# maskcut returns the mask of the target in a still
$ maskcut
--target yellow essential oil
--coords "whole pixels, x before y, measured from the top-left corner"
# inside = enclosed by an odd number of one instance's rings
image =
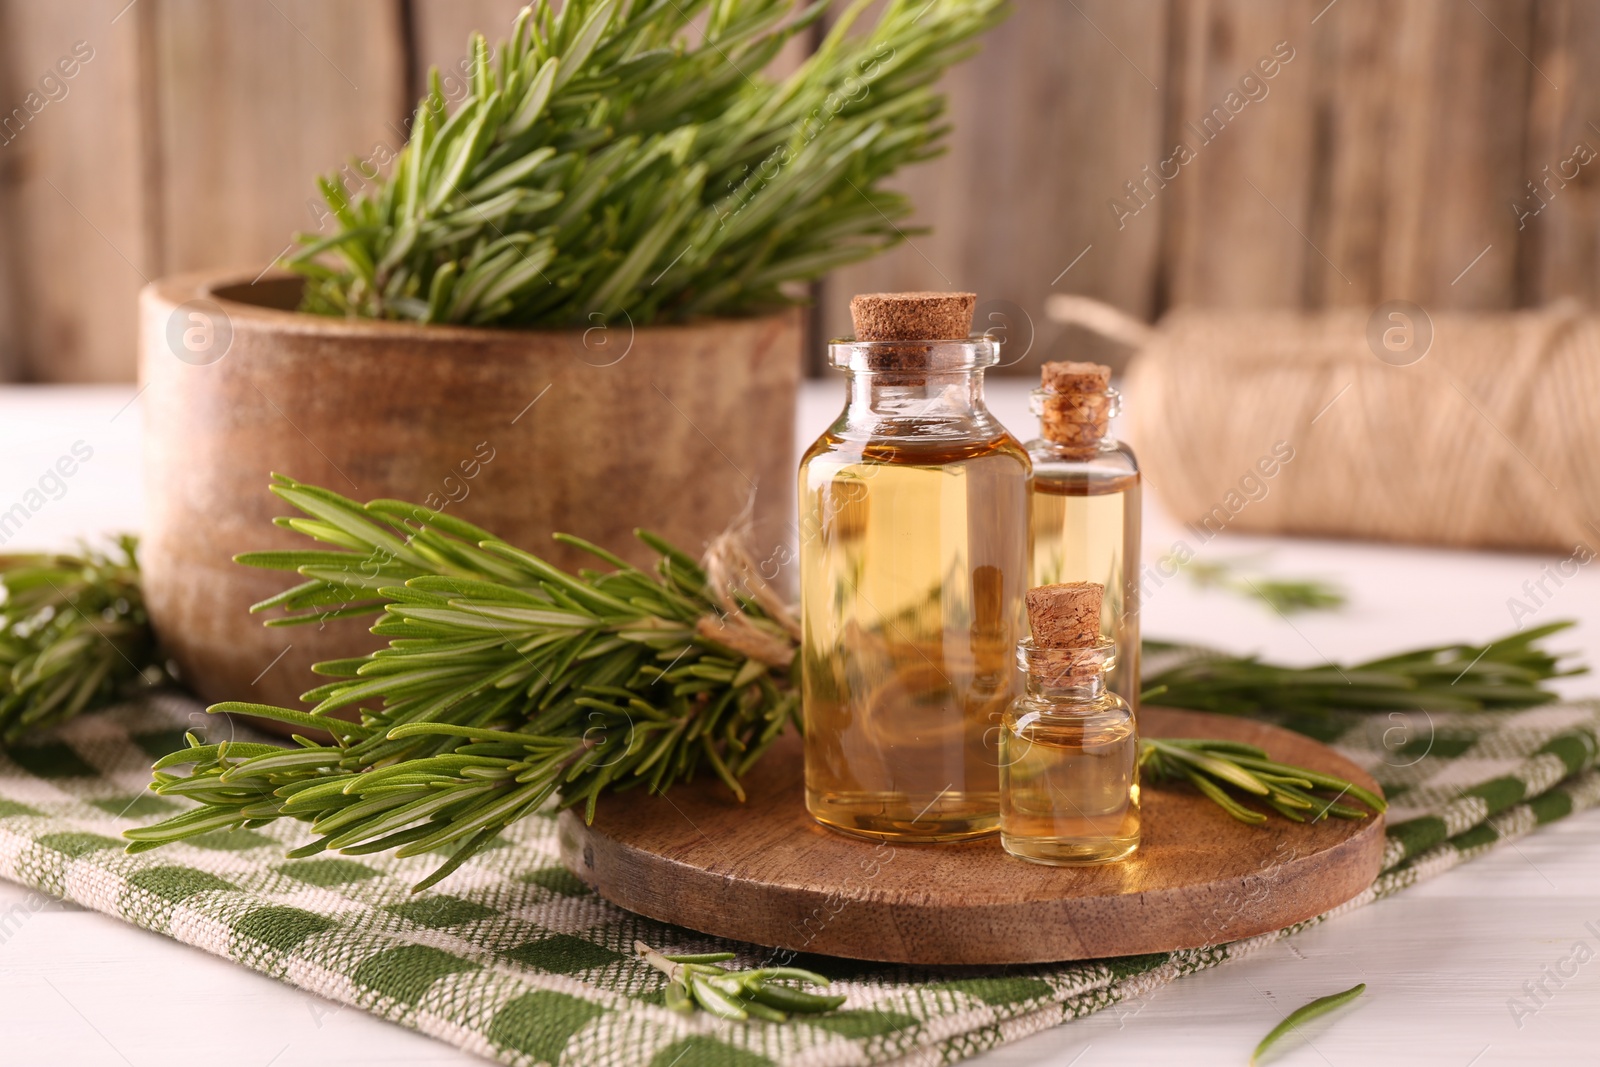
[[[1031,585],[1042,585],[1065,582],[1091,581],[1104,585],[1107,591],[1101,615],[1101,636],[1117,648],[1117,662],[1108,674],[1107,687],[1136,707],[1139,688],[1139,587],[1137,571],[1140,547],[1140,480],[1138,472],[1104,474],[1072,468],[1079,464],[1041,457],[1037,448],[1032,453],[1036,463],[1032,505],[1031,537],[1032,551]],[[1123,457],[1126,446],[1118,445],[1117,462]]]
[[[1105,587],[1100,627],[1101,637],[1116,648],[1116,659],[1106,685],[1137,710],[1140,685],[1139,579],[1141,507],[1141,475],[1131,448],[1107,435],[1109,419],[1117,414],[1119,397],[1109,386],[1109,368],[1097,364],[1049,363],[1041,373],[1046,386],[1034,393],[1033,408],[1041,417],[1041,436],[1027,445],[1034,470],[1030,531],[1030,585],[1092,581]]]
[[[833,345],[834,361],[850,370],[849,403],[839,421],[806,452],[799,474],[802,670],[806,803],[818,822],[850,835],[907,842],[956,841],[995,832],[999,818],[997,741],[1003,714],[1018,689],[1010,654],[1022,632],[1029,466],[1025,451],[982,406],[981,372],[995,357],[995,344],[981,338],[908,347],[857,341]]]
[[[1091,865],[1124,859],[1136,851],[1140,837],[1138,762],[1139,741],[1135,718],[1129,704],[1106,687],[1106,677],[1116,658],[1111,644],[1082,647],[1038,647],[1040,628],[1035,622],[1035,639],[1019,644],[1017,660],[1027,674],[1027,690],[1006,710],[1001,737],[1000,793],[1002,845],[1008,853],[1033,862],[1054,865]],[[1049,591],[1090,590],[1071,594],[1095,601],[1081,640],[1098,641],[1099,586],[1087,582],[1047,587]]]

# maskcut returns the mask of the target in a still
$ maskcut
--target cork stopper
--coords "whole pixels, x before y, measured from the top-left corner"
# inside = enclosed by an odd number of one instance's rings
[[[1041,383],[1044,389],[1050,392],[1063,395],[1089,393],[1103,393],[1109,388],[1111,372],[1109,366],[1087,362],[1060,361],[1044,363],[1041,368]]]
[[[1098,583],[1073,582],[1041,586],[1027,591],[1025,597],[1032,635],[1031,648],[1024,665],[1031,675],[1050,685],[1087,686],[1105,669],[1100,620],[1105,586]]]
[[[963,340],[970,336],[977,294],[958,292],[863,293],[852,298],[851,311],[856,340],[861,342]]]
[[[1071,582],[1041,586],[1027,590],[1025,597],[1034,646],[1038,648],[1065,649],[1093,648],[1101,644],[1100,621],[1105,586],[1090,582]]]
[[[1044,363],[1041,369],[1042,398],[1039,409],[1042,435],[1048,440],[1079,451],[1093,451],[1108,433],[1110,414],[1110,368],[1105,365],[1083,362],[1061,361]]]

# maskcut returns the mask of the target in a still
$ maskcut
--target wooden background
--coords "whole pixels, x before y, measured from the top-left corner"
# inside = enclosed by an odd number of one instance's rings
[[[1312,308],[1411,299],[1429,308],[1507,309],[1569,296],[1590,300],[1600,284],[1600,158],[1542,185],[1581,143],[1600,151],[1600,4],[1576,0],[1017,0],[1015,13],[948,82],[955,128],[948,156],[903,176],[933,233],[818,286],[817,332],[842,333],[851,292],[898,288],[970,288],[1038,335],[1023,372],[1043,358],[1104,354],[1084,337],[1045,322],[1044,300],[1054,292],[1088,293],[1148,319],[1175,305]],[[0,121],[0,211],[0,381],[94,381],[132,378],[135,294],[148,278],[216,264],[263,270],[299,230],[315,228],[313,176],[383,145],[394,147],[429,64],[454,65],[474,27],[496,37],[520,5],[505,0],[0,0]],[[1163,188],[1153,181],[1136,215],[1126,191],[1200,123],[1282,41],[1294,56]],[[70,79],[39,85],[80,42],[93,52]],[[24,107],[30,91],[49,101],[36,115]]]

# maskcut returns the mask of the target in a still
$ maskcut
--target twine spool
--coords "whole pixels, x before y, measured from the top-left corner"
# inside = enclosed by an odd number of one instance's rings
[[[1132,437],[1150,484],[1173,514],[1197,533],[1228,531],[1356,538],[1458,547],[1570,551],[1600,543],[1600,319],[1569,305],[1507,313],[1442,313],[1432,316],[1432,343],[1417,361],[1402,366],[1380,359],[1369,340],[1370,313],[1362,308],[1321,313],[1176,311],[1153,329],[1079,298],[1051,309],[1055,316],[1141,345],[1128,376],[1135,407]]]

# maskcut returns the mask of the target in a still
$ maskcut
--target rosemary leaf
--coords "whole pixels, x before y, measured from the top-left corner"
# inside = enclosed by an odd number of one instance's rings
[[[1359,983],[1350,989],[1313,1000],[1292,1012],[1267,1034],[1253,1051],[1249,1062],[1251,1067],[1255,1067],[1259,1060],[1281,1037],[1301,1024],[1328,1013],[1358,998],[1366,989],[1365,983]]]

